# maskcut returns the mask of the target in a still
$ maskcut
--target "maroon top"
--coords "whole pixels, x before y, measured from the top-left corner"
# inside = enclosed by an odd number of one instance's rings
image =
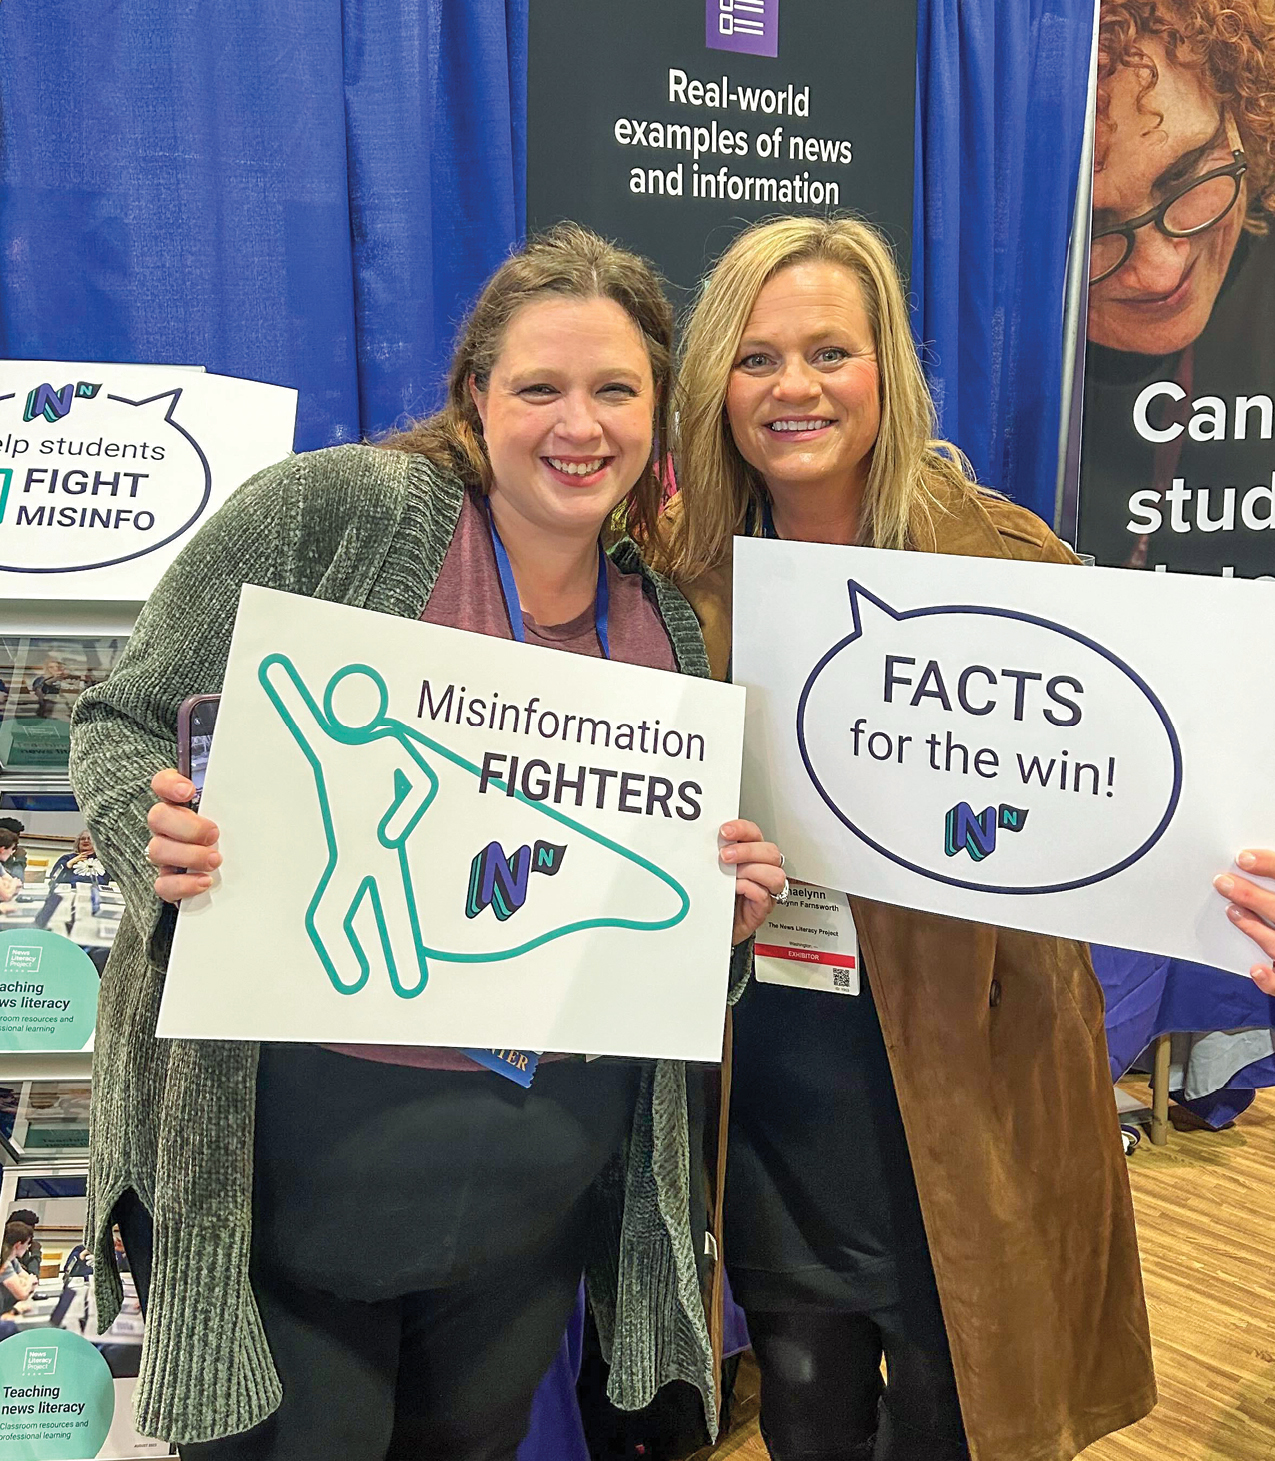
[[[513,639],[488,525],[485,504],[472,489],[465,494],[458,524],[421,621],[505,639]],[[646,595],[641,574],[623,574],[608,560],[606,567],[609,593],[607,630],[613,660],[671,671],[678,669],[674,653],[657,608]],[[327,1045],[339,1053],[389,1063],[436,1069],[485,1070],[456,1048],[391,1045]],[[603,656],[596,631],[593,605],[578,617],[558,626],[542,626],[524,612],[523,621],[526,643],[599,658]]]

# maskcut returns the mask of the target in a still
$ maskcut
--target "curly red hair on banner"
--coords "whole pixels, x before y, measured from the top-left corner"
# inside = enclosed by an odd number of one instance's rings
[[[1237,124],[1248,163],[1248,229],[1264,233],[1268,214],[1275,213],[1275,5],[1269,0],[1119,0],[1104,0],[1101,11],[1098,51],[1098,107],[1097,170],[1102,169],[1114,129],[1110,117],[1110,84],[1122,68],[1130,67],[1140,73],[1139,110],[1146,110],[1152,130],[1164,120],[1146,100],[1161,78],[1157,61],[1147,48],[1148,41],[1174,65],[1198,73],[1206,89]]]

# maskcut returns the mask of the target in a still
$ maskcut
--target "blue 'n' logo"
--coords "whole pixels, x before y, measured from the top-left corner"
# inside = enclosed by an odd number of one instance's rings
[[[530,875],[533,871],[552,877],[561,868],[566,846],[537,840],[533,847],[524,844],[507,856],[499,842],[492,841],[472,859],[465,915],[472,920],[490,905],[498,921],[506,921],[526,903]]]
[[[945,852],[948,857],[954,857],[962,850],[966,850],[975,862],[980,862],[996,850],[998,829],[1016,833],[1023,830],[1029,811],[1004,804],[986,807],[981,813],[977,813],[966,802],[960,802],[945,814]]]
[[[75,398],[93,399],[102,387],[98,384],[81,381],[77,383],[69,383],[57,390],[45,382],[29,392],[23,417],[24,422],[29,422],[40,416],[53,425],[68,414]]]

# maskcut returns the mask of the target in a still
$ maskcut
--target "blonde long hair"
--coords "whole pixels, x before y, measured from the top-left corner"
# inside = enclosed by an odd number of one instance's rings
[[[681,505],[665,550],[670,571],[685,581],[719,566],[729,555],[731,538],[756,519],[767,493],[760,474],[739,454],[726,416],[725,402],[738,347],[760,291],[778,271],[805,261],[829,261],[844,267],[858,282],[875,343],[881,394],[880,424],[860,510],[860,543],[899,549],[923,536],[942,497],[977,491],[969,464],[957,447],[936,438],[936,414],[911,335],[906,302],[889,243],[875,227],[857,217],[829,217],[785,217],[758,223],[738,236],[703,282],[685,333],[680,379],[676,461]]]
[[[618,507],[614,527],[629,526],[646,537],[654,534],[664,491],[659,455],[667,449],[673,378],[673,313],[658,275],[647,260],[623,249],[578,224],[566,221],[531,239],[503,263],[488,282],[462,328],[448,374],[446,399],[438,412],[377,443],[385,448],[424,455],[485,494],[491,488],[491,471],[481,420],[469,390],[471,378],[484,390],[502,349],[510,322],[521,307],[545,298],[608,299],[620,305],[639,331],[650,363],[654,383],[653,452],[626,503]]]

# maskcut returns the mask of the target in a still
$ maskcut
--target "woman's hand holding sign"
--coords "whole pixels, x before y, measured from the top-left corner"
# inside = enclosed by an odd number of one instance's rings
[[[777,898],[783,895],[787,880],[783,872],[783,855],[774,844],[763,840],[761,829],[751,821],[737,820],[722,825],[721,832],[724,844],[720,852],[721,861],[735,868],[737,894],[732,942],[737,945],[752,935],[768,918]]]
[[[154,889],[163,901],[176,904],[207,890],[223,858],[218,848],[219,830],[214,823],[192,811],[188,804],[196,793],[191,781],[171,767],[156,774],[150,786],[158,799],[147,818],[152,835],[146,855],[158,871]],[[737,894],[732,942],[736,945],[752,935],[767,919],[786,882],[782,855],[775,845],[764,840],[759,826],[744,819],[723,824],[720,859],[735,870]]]
[[[1267,994],[1275,997],[1275,892],[1247,879],[1223,874],[1214,879],[1217,891],[1230,900],[1228,915],[1236,926],[1256,943],[1269,962],[1252,966],[1250,973],[1256,984]],[[1275,879],[1275,850],[1244,850],[1236,858],[1238,867],[1259,877]]]
[[[208,890],[212,881],[211,873],[221,864],[221,854],[217,847],[219,832],[215,824],[191,810],[188,804],[195,795],[195,786],[176,769],[168,768],[156,774],[151,783],[151,789],[159,799],[148,814],[148,825],[152,835],[147,851],[148,860],[159,870],[154,889],[163,901],[175,904]]]

